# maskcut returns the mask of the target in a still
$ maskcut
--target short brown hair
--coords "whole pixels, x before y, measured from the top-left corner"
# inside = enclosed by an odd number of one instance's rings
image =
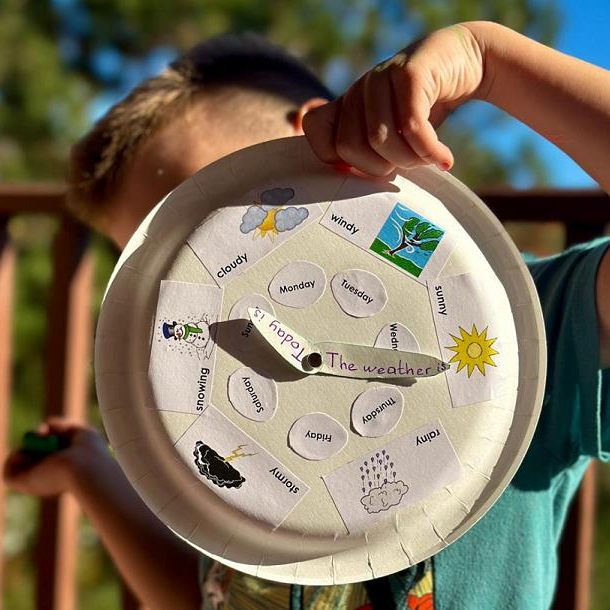
[[[227,34],[212,38],[194,47],[174,62],[162,73],[141,83],[124,99],[112,107],[72,149],[69,163],[67,206],[75,216],[91,225],[98,225],[106,204],[119,184],[125,171],[142,143],[175,118],[180,116],[207,90],[213,87],[235,86],[268,92],[299,105],[311,97],[317,96],[332,99],[332,94],[300,60],[257,35],[248,34]]]

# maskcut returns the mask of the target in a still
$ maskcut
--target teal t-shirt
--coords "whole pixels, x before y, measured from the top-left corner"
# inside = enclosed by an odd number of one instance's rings
[[[568,249],[560,255],[540,260],[526,260],[538,291],[543,311],[547,336],[548,374],[541,415],[532,443],[514,479],[496,503],[477,524],[462,537],[434,557],[435,610],[513,609],[546,610],[551,606],[557,578],[557,549],[568,508],[591,458],[610,459],[610,369],[599,370],[599,346],[595,292],[597,271],[610,240],[601,239]]]
[[[551,606],[557,578],[557,548],[568,509],[591,458],[610,461],[610,370],[599,370],[599,348],[595,290],[598,266],[610,243],[610,239],[605,238],[573,247],[554,257],[539,260],[525,258],[540,296],[547,335],[548,368],[546,388],[540,419],[532,442],[516,476],[495,504],[475,526],[432,560],[388,577],[386,594],[394,599],[395,608],[435,610],[546,610]],[[245,576],[232,579],[221,566],[204,559],[202,563],[204,609],[259,607],[287,608],[296,591],[286,586]],[[367,591],[352,587],[308,587],[299,606],[314,610],[367,608]],[[432,591],[421,597],[412,594],[425,582]]]

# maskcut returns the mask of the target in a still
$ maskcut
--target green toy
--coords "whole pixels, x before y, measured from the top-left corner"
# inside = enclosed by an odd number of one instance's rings
[[[42,458],[50,455],[68,447],[70,444],[69,438],[66,436],[52,434],[50,435],[42,435],[32,431],[24,433],[21,449],[24,452],[34,457]]]

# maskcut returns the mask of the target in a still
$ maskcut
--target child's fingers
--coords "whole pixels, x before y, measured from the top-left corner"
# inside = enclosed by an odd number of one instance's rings
[[[364,94],[363,89],[364,79],[360,79],[343,96],[335,146],[338,155],[346,163],[367,174],[374,176],[385,176],[394,170],[395,166],[380,155],[370,146],[367,136],[366,118],[364,104]]]
[[[406,168],[421,164],[421,161],[398,131],[393,95],[391,84],[385,73],[372,71],[366,75],[364,85],[364,95],[368,142],[373,149],[381,156],[395,166]]]
[[[429,100],[426,91],[426,83],[413,64],[407,63],[400,70],[390,71],[391,81],[397,108],[399,128],[403,136],[414,151],[424,163],[434,163],[446,170],[453,164],[453,157],[451,151],[439,141],[436,133],[429,120],[431,106],[435,100]]]
[[[430,115],[428,120],[434,129],[438,128],[442,124],[446,118],[451,112],[450,108],[444,104],[440,103],[436,103],[431,107]]]
[[[46,421],[42,421],[35,429],[36,434],[44,435],[48,435],[50,432],[48,423]]]
[[[35,459],[23,452],[19,451],[14,451],[6,459],[3,470],[3,477],[5,482],[12,487],[17,487],[21,481],[25,473],[31,469],[37,462]]]
[[[50,416],[45,421],[49,434],[63,435],[71,437],[79,431],[83,429],[91,429],[86,424],[80,423],[62,416]]]
[[[341,108],[341,99],[339,99],[318,107],[307,112],[303,118],[303,130],[313,151],[323,162],[330,163],[339,163],[341,160],[336,151],[335,144],[336,134],[338,123],[338,119]]]

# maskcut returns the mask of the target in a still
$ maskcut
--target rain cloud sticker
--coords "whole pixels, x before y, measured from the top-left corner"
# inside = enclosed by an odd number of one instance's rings
[[[364,461],[360,468],[361,474],[362,496],[360,501],[367,513],[371,514],[381,512],[398,505],[410,487],[401,480],[397,480],[393,462],[385,449]]]

